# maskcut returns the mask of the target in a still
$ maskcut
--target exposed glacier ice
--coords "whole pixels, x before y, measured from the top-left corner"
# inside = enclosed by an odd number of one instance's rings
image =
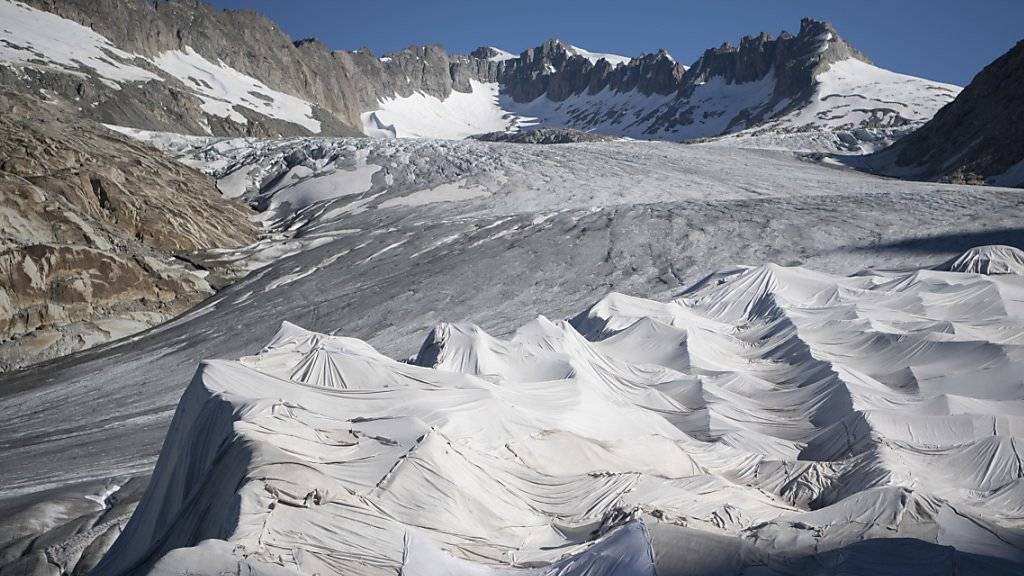
[[[792,324],[735,341],[723,320],[688,313],[701,338],[670,324],[682,308],[668,300],[694,297],[742,278],[796,285],[783,267],[750,275],[752,268],[729,263],[803,263],[792,299],[817,303],[814,286],[834,283],[827,273],[935,265],[976,244],[1015,243],[1020,190],[895,181],[822,165],[789,153],[628,141],[541,146],[463,141],[360,139],[214,139],[135,133],[211,174],[246,201],[270,207],[282,184],[293,192],[335,179],[339,193],[294,210],[285,202],[263,213],[269,235],[254,246],[206,256],[251,273],[181,318],[117,343],[25,373],[1,378],[0,536],[46,533],[32,542],[24,560],[42,556],[50,542],[61,542],[57,559],[95,558],[114,539],[148,479],[179,397],[199,358],[239,358],[270,340],[284,319],[316,330],[357,336],[391,358],[406,358],[440,320],[483,326],[468,339],[507,345],[500,362],[532,378],[564,379],[572,365],[542,353],[533,364],[507,356],[518,344],[511,329],[541,314],[563,318],[612,290],[649,297],[609,296],[571,322],[585,344],[604,357],[687,375],[649,395],[670,394],[693,412],[672,422],[673,429],[694,439],[683,450],[667,439],[651,439],[644,454],[619,441],[581,449],[573,435],[556,431],[540,442],[516,442],[518,456],[544,474],[586,474],[600,464],[612,475],[638,474],[644,479],[618,503],[625,511],[657,502],[656,513],[639,513],[655,550],[659,574],[755,571],[803,574],[829,566],[878,573],[996,573],[1007,552],[982,531],[959,551],[943,544],[980,518],[1003,539],[1021,518],[1020,485],[1011,481],[1020,401],[995,399],[1012,389],[1018,356],[1011,338],[1017,329],[997,316],[1018,314],[1014,298],[968,274],[867,272],[876,282],[901,281],[885,290],[922,290],[920,302],[907,296],[902,313],[846,323],[790,307]],[[799,518],[758,532],[758,545],[744,535],[752,519],[819,509],[858,495],[891,515],[857,544],[850,533]],[[726,454],[748,454],[748,473],[738,479],[696,472],[693,458],[709,458],[707,444]],[[843,346],[863,331],[877,333],[865,353],[888,362],[930,361],[876,374],[864,358],[846,356]],[[604,526],[560,527],[565,537],[590,550],[593,531],[609,536],[632,520],[615,516]],[[804,369],[820,371],[823,385],[775,395],[771,378],[796,378]],[[352,381],[322,354],[295,370],[333,382]],[[725,319],[772,308],[760,297],[721,307]],[[976,462],[998,455],[992,475],[959,475],[956,462]],[[186,570],[197,550],[185,547],[163,557],[160,568]],[[356,188],[358,166],[375,168],[367,191],[342,195],[348,175]],[[504,368],[488,368],[496,356],[475,352],[483,379],[494,384]],[[866,392],[845,412],[843,386],[870,392],[885,385],[879,404]],[[824,553],[807,552],[818,532],[839,543]],[[233,554],[234,545],[203,541],[200,554]],[[451,188],[488,191],[463,200],[434,192]],[[454,557],[466,556],[427,531],[423,536]],[[759,356],[761,337],[781,348],[766,361]],[[23,554],[28,539],[4,542],[3,553]],[[932,395],[909,411],[890,400]],[[956,433],[966,446],[940,446],[943,435]],[[860,285],[854,280],[835,280],[841,295]],[[901,523],[909,511],[924,510],[926,520]],[[698,373],[691,364],[709,371],[751,371],[733,376]],[[97,502],[115,484],[123,487],[107,499],[110,511]],[[983,316],[966,298],[990,303]],[[515,552],[517,566],[530,564],[530,554]],[[543,338],[542,322],[522,329]],[[879,540],[878,536],[910,536],[909,540]],[[447,339],[469,338],[450,328]],[[814,344],[805,355],[797,341]],[[671,472],[671,481],[648,476]],[[915,443],[914,456],[900,446]],[[437,201],[407,205],[412,198]]]

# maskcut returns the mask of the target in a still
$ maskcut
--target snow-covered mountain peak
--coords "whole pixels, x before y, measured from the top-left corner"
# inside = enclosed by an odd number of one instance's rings
[[[500,62],[512,59],[517,58],[517,55],[495,47],[482,47],[480,50],[486,51],[486,56],[483,56],[488,60],[494,62]]]
[[[715,76],[721,76],[727,83],[736,84],[757,81],[772,73],[778,78],[794,85],[781,87],[788,91],[810,88],[815,75],[823,71],[831,63],[853,58],[870,63],[869,59],[843,39],[830,23],[806,18],[801,21],[800,32],[795,36],[784,31],[776,38],[764,31],[756,36],[743,36],[738,46],[728,43],[707,50],[692,67],[693,78],[687,84],[691,86],[706,82]]]
[[[893,73],[873,66],[870,59],[845,40],[829,22],[804,18],[796,35],[784,32],[775,37],[765,32],[706,50],[690,68],[679,63],[664,50],[631,58],[591,52],[555,37],[514,57],[487,47],[469,55],[487,69],[486,82],[471,90],[456,88],[455,100],[472,100],[476,105],[455,107],[474,111],[471,125],[511,131],[527,128],[566,128],[632,138],[682,141],[710,139],[759,147],[856,152],[874,150],[924,122],[958,93],[958,87]],[[363,117],[377,119],[364,127],[369,133],[435,135],[424,118],[443,118],[446,125],[466,125],[460,113],[439,98],[434,102],[417,103],[413,119],[404,111],[415,103],[399,99],[381,101],[381,109]],[[473,135],[471,127],[459,132],[463,137]],[[380,133],[380,120],[390,128]]]
[[[607,61],[614,66],[621,64],[627,64],[631,59],[631,57],[613,54],[592,52],[573,45],[569,45],[571,52],[585,58],[594,64],[603,59]]]

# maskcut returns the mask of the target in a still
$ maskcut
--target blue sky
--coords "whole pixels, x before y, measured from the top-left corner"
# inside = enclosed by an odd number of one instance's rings
[[[802,15],[832,21],[840,33],[883,68],[964,86],[980,69],[1024,37],[1024,0],[708,0],[694,1],[518,0],[501,2],[473,0],[211,0],[218,8],[253,8],[276,20],[293,39],[316,36],[333,49],[354,49],[365,46],[380,54],[415,44],[440,43],[452,52],[467,52],[480,45],[493,45],[516,53],[554,36],[592,51],[616,53],[630,56],[665,48],[681,61],[690,64],[707,48],[764,30],[776,35],[782,30],[797,32]]]

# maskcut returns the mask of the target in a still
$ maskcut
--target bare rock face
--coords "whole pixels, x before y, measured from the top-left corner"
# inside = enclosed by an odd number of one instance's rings
[[[868,159],[869,164],[881,172],[893,175],[958,183],[991,184],[1024,187],[1024,98],[1024,39],[1006,53],[984,68],[953,101],[938,111],[932,119],[916,131]]]
[[[529,102],[543,95],[556,102],[560,102],[573,95],[582,93],[595,94],[607,89],[618,92],[637,90],[645,95],[657,94],[666,95],[678,90],[685,68],[676,62],[664,51],[638,57],[625,64],[614,65],[604,58],[595,62],[577,53],[573,47],[558,39],[551,39],[540,46],[526,50],[518,58],[497,62],[497,80],[502,83],[504,92],[517,102]],[[483,57],[488,53],[486,47],[475,50],[471,55]]]
[[[66,110],[13,92],[0,92],[0,341],[0,370],[8,370],[67,353],[134,332],[174,316],[212,292],[200,272],[183,265],[173,254],[246,244],[256,239],[256,229],[245,206],[223,199],[210,178],[163,157],[159,152],[74,116]]]
[[[511,60],[503,67],[500,77],[506,91],[516,102],[529,102],[542,95],[548,94],[554,101],[562,100],[570,94],[585,88],[589,80],[587,76],[594,67],[587,59],[571,54],[568,45],[557,39],[551,39],[540,46],[528,49],[517,59]]]

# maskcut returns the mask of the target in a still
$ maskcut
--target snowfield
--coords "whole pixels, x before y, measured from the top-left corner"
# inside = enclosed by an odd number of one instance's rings
[[[502,112],[520,118],[519,126],[565,126],[631,138],[682,141],[716,139],[725,145],[772,149],[866,153],[889,144],[897,137],[929,120],[940,108],[954,99],[960,87],[895,73],[852,58],[831,64],[828,70],[818,76],[814,92],[806,103],[787,101],[770,104],[777,84],[771,71],[761,80],[731,84],[718,75],[697,87],[692,95],[682,100],[677,94],[647,96],[636,91],[618,92],[607,89],[595,94],[584,92],[555,103],[545,95],[527,103],[518,103],[507,97],[500,98]],[[658,126],[658,120],[676,115],[674,108],[682,109],[688,121],[669,127]],[[747,115],[765,114],[768,122],[751,128],[744,120]]]
[[[958,95],[962,87],[895,73],[852,58],[831,64],[828,70],[817,77],[818,86],[807,105],[763,125],[719,138],[719,143],[731,146],[737,145],[763,149],[816,150],[842,150],[867,153],[884,148],[900,136],[909,132],[931,119],[934,114]]]
[[[505,131],[515,124],[514,119],[499,107],[498,100],[499,87],[497,83],[483,83],[471,80],[472,91],[468,93],[452,91],[448,98],[442,99],[423,93],[415,93],[406,97],[399,96],[379,102],[379,109],[361,114],[363,132],[369,136],[398,138],[419,137],[457,139],[488,132]]]
[[[785,120],[795,126],[824,121],[831,127],[853,129],[859,127],[862,123],[874,121],[880,128],[894,120],[894,113],[911,122],[922,123],[930,119],[938,109],[953,100],[960,91],[961,87],[895,73],[852,58],[831,64],[828,70],[817,77],[819,87],[811,104]]]
[[[571,53],[585,58],[594,64],[603,59],[609,62],[613,67],[622,64],[627,64],[631,59],[631,57],[613,54],[591,52],[577,46],[571,45],[569,47]]]

